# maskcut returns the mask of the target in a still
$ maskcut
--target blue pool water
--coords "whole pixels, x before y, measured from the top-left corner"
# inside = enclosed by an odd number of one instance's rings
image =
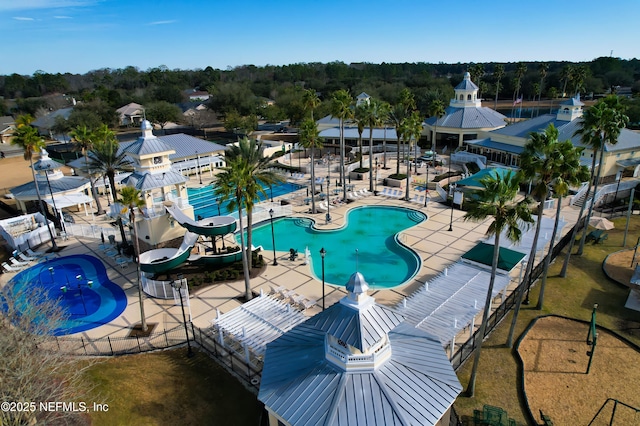
[[[220,204],[220,209],[218,209],[217,198],[214,196],[213,185],[209,185],[199,188],[187,188],[189,202],[194,208],[194,217],[200,216],[204,218],[233,213],[228,210],[229,202],[224,202]],[[285,182],[271,187],[265,187],[265,191],[268,198],[266,198],[260,194],[259,199],[261,201],[272,198],[277,198],[305,187],[294,183]]]
[[[18,296],[18,304],[28,303],[28,300],[20,300],[21,297],[31,297],[36,294],[44,299],[57,302],[67,319],[55,331],[54,335],[65,335],[85,331],[110,322],[121,314],[127,306],[127,298],[123,290],[117,285],[108,279],[105,268],[101,261],[94,257],[86,255],[72,255],[54,259],[34,266],[17,274],[10,282],[12,292]],[[89,280],[93,282],[90,288],[88,284]]]
[[[320,280],[322,276],[322,264],[319,252],[324,247],[326,251],[325,262],[325,283],[344,286],[355,271],[362,273],[370,286],[375,289],[387,289],[401,285],[413,278],[420,268],[420,258],[414,251],[401,244],[397,239],[398,233],[427,219],[424,213],[409,208],[385,206],[364,206],[352,209],[347,213],[345,227],[335,230],[319,230],[313,227],[313,220],[305,218],[284,218],[273,221],[276,250],[286,252],[293,247],[302,255],[308,246],[312,256],[312,272]],[[268,251],[273,250],[270,222],[266,222],[255,227],[253,231],[253,246],[259,246]]]

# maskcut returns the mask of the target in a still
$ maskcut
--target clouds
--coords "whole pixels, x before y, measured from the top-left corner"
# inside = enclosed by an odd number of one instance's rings
[[[100,2],[102,0],[23,0],[19,1],[0,1],[0,12],[7,11],[35,10],[42,9],[55,9],[75,7],[82,7],[94,5]]]
[[[23,21],[34,21],[35,19],[30,17],[16,16],[17,17],[13,17],[14,20]]]
[[[150,26],[157,25],[163,25],[172,24],[178,21],[174,20],[160,20],[162,21],[157,21],[148,23],[147,25],[152,25]]]

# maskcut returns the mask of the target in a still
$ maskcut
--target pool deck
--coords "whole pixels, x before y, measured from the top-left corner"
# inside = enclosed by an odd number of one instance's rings
[[[443,271],[484,238],[490,220],[479,223],[463,220],[464,212],[453,208],[452,231],[448,231],[451,218],[451,208],[439,202],[436,191],[429,191],[434,198],[426,208],[416,203],[373,194],[345,205],[331,206],[332,223],[326,224],[324,211],[313,215],[308,213],[310,206],[302,202],[306,189],[301,189],[294,196],[301,202],[292,204],[293,215],[314,218],[319,229],[333,229],[343,225],[345,214],[349,208],[365,205],[384,205],[410,207],[428,214],[428,220],[402,232],[399,241],[417,252],[422,260],[422,266],[413,279],[403,286],[387,290],[379,290],[371,292],[378,303],[389,306],[395,305],[422,285]],[[101,240],[71,237],[66,241],[58,241],[65,248],[56,255],[89,254],[101,259],[106,267],[109,278],[123,289],[127,295],[129,303],[124,312],[111,323],[74,335],[91,338],[110,337],[124,337],[132,325],[140,322],[140,316],[135,265],[131,264],[124,269],[120,268],[113,259],[103,253],[99,248]],[[297,260],[289,261],[288,252],[277,252],[278,266],[273,266],[272,251],[263,251],[262,254],[267,264],[266,270],[259,276],[251,280],[252,290],[268,293],[271,287],[284,287],[317,302],[315,306],[305,311],[309,317],[320,311],[322,302],[322,283],[314,278],[304,258],[304,253],[300,253]],[[203,288],[191,289],[190,302],[193,324],[198,327],[208,327],[216,315],[216,308],[223,314],[241,305],[238,297],[244,294],[244,280],[216,284]],[[148,323],[157,323],[159,328],[171,329],[182,324],[182,315],[180,305],[171,300],[156,299],[145,295],[144,300],[145,315]],[[325,306],[331,306],[346,294],[343,288],[325,286]],[[579,209],[572,207],[563,207],[562,217],[567,223],[562,232],[568,232],[576,221]],[[104,216],[93,218],[80,213],[75,216],[76,223],[82,222],[109,227],[109,220]],[[357,189],[368,188],[368,181],[352,181]],[[14,274],[1,274],[0,287],[12,278]],[[396,171],[394,161],[390,169],[382,171],[381,179]],[[555,217],[555,208],[544,210],[545,217]],[[410,195],[423,194],[410,188]],[[332,247],[326,247],[328,257],[332,254]],[[378,183],[377,190],[382,191],[384,187]],[[319,259],[319,253],[312,253],[315,259]],[[196,178],[192,177],[191,183],[197,185]],[[422,174],[418,179],[424,178],[424,168]],[[515,286],[515,278],[510,287]]]

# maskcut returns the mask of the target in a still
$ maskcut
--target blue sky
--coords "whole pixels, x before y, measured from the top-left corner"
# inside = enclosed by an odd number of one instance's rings
[[[625,59],[640,57],[638,17],[640,13],[640,1],[636,0],[540,0],[532,2],[517,0],[438,0],[327,0],[323,1],[291,0],[137,0],[0,0],[0,35],[3,41],[0,75],[15,73],[30,75],[37,71],[82,73],[101,68],[122,68],[131,65],[143,70],[164,65],[171,69],[194,69],[209,66],[222,69],[248,64],[259,66],[314,62],[415,62],[444,63],[541,61],[588,61],[600,56],[613,56]]]

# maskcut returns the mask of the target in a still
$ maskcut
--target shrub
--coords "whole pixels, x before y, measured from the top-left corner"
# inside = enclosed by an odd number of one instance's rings
[[[389,177],[390,179],[401,180],[406,178],[408,176],[405,174],[399,173],[401,174],[395,174],[389,175]]]
[[[357,168],[353,170],[353,172],[358,173],[365,173],[369,172],[369,168],[364,167],[362,168]]]

